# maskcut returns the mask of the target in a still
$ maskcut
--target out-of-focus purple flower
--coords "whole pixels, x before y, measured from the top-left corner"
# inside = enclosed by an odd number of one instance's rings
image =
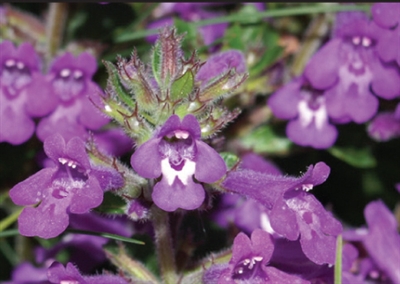
[[[95,58],[85,51],[76,58],[70,53],[66,53],[56,58],[52,63],[49,74],[47,76],[51,87],[50,91],[58,100],[58,106],[49,116],[44,118],[39,122],[37,130],[37,135],[42,142],[49,136],[55,133],[60,133],[66,141],[76,136],[86,139],[88,137],[87,130],[96,130],[109,122],[109,119],[100,111],[93,104],[101,105],[101,90],[99,86],[91,81],[97,67]]]
[[[102,131],[98,131],[94,132],[94,140],[97,146],[104,152],[109,155],[116,156],[121,156],[127,153],[132,150],[133,146],[133,140],[120,128],[115,128]]]
[[[353,121],[357,123],[364,123],[374,116],[378,107],[378,100],[371,92],[371,88],[377,96],[387,99],[392,99],[400,94],[400,74],[397,68],[381,61],[377,53],[376,48],[380,36],[384,30],[371,21],[367,19],[365,15],[359,12],[344,12],[337,15],[337,28],[334,33],[334,37],[317,52],[311,59],[305,69],[305,75],[314,88],[321,89],[327,89],[325,93],[328,115],[337,122],[342,123]],[[345,24],[340,24],[340,21],[345,21]]]
[[[157,8],[153,14],[158,18],[163,17],[149,24],[148,28],[154,29],[172,25],[174,20],[171,18],[175,13],[181,19],[191,22],[213,18],[217,17],[221,15],[221,13],[217,12],[208,11],[204,9],[203,10],[204,6],[215,4],[216,3],[161,3]],[[199,28],[199,31],[202,36],[205,45],[210,45],[216,40],[223,36],[228,25],[227,23],[220,23],[204,26]],[[157,37],[156,35],[147,37],[147,40],[153,43],[156,41]]]
[[[14,203],[18,205],[33,205],[40,202],[39,206],[35,207],[25,207],[18,219],[19,229],[20,233],[25,236],[38,236],[44,238],[51,238],[57,236],[65,230],[69,223],[69,213],[82,214],[87,212],[91,209],[100,205],[103,199],[103,191],[101,184],[93,174],[89,159],[85,150],[85,146],[83,141],[77,137],[72,139],[66,144],[63,138],[58,133],[45,140],[44,145],[44,149],[48,157],[52,159],[56,165],[50,168],[46,168],[14,186],[10,191],[10,196]]]
[[[368,278],[389,278],[391,283],[400,284],[400,272],[398,268],[398,263],[400,263],[400,235],[397,230],[397,220],[381,200],[377,200],[369,203],[364,210],[364,214],[368,227],[345,231],[342,236],[346,241],[355,242],[361,242],[368,256],[362,258],[357,272],[362,275],[363,279]]]
[[[377,45],[377,50],[381,59],[386,62],[396,61],[398,66],[400,66],[400,51],[399,53],[400,45],[400,3],[374,3],[371,9],[374,21],[385,30],[381,35],[379,41]]]
[[[8,142],[15,145],[20,144],[28,140],[33,134],[36,127],[32,118],[46,115],[54,109],[57,100],[47,93],[45,86],[38,90],[35,81],[44,81],[40,72],[41,62],[39,57],[30,43],[23,43],[17,48],[9,41],[5,41],[0,44],[0,119],[1,123],[0,132],[0,142]]]
[[[272,229],[280,235],[290,240],[295,241],[300,237],[300,243],[305,254],[309,259],[318,264],[334,264],[335,258],[336,236],[340,234],[342,230],[341,223],[334,219],[330,213],[326,211],[316,198],[313,195],[306,193],[316,185],[323,183],[329,175],[330,169],[324,162],[318,162],[315,167],[310,166],[305,174],[300,178],[276,175],[269,175],[247,170],[240,170],[229,173],[223,184],[226,189],[252,198],[256,200],[266,207],[268,216]]]
[[[136,172],[143,177],[148,178],[163,178],[153,187],[152,197],[155,204],[165,211],[173,211],[179,208],[190,210],[198,208],[203,202],[205,198],[205,192],[202,185],[194,181],[193,177],[201,182],[208,183],[214,183],[226,173],[226,166],[224,161],[218,153],[204,142],[200,140],[201,136],[200,126],[195,116],[188,114],[181,121],[178,115],[172,115],[156,133],[154,137],[140,146],[131,157],[131,165]]]
[[[51,283],[55,283],[60,284],[58,283],[95,284],[128,284],[128,281],[121,277],[116,275],[109,274],[90,276],[82,276],[78,270],[73,264],[69,262],[65,268],[60,262],[55,262],[48,268],[48,279]]]
[[[218,284],[227,284],[252,283],[256,284],[269,283],[310,283],[296,276],[287,274],[275,268],[276,267],[267,266],[274,250],[274,244],[269,234],[262,230],[256,228],[251,235],[251,239],[243,233],[239,233],[234,240],[232,251],[232,257],[227,267],[218,271],[219,273]],[[204,278],[208,277],[207,272],[206,271]]]
[[[386,141],[400,136],[400,104],[398,104],[395,112],[383,112],[378,114],[371,122],[368,126],[367,130],[370,137],[371,137],[377,141]]]
[[[4,284],[50,284],[49,280],[48,282],[47,272],[49,264],[42,267],[34,267],[31,263],[27,262],[22,262],[13,269],[11,277],[11,281],[1,282]]]
[[[236,74],[243,74],[247,72],[246,60],[242,52],[238,50],[231,50],[227,51],[221,52],[211,55],[206,62],[199,70],[196,75],[195,80],[201,82],[201,88],[208,84],[211,80],[215,80],[219,78],[232,69],[235,69]],[[231,88],[231,86],[227,86],[227,88]],[[233,81],[232,84],[237,83]]]
[[[275,116],[281,119],[289,119],[286,129],[286,133],[289,139],[301,146],[310,146],[317,149],[323,149],[331,147],[335,142],[338,134],[336,127],[330,123],[328,115],[326,98],[322,93],[322,91],[312,88],[304,77],[299,77],[288,84],[273,94],[268,101],[268,104],[272,110]]]

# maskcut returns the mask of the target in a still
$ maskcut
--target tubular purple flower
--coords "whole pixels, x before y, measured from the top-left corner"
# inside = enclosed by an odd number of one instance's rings
[[[206,183],[213,183],[220,179],[226,172],[226,166],[224,161],[218,153],[205,143],[200,140],[201,136],[200,126],[195,116],[189,114],[185,116],[181,122],[178,115],[172,115],[157,132],[154,137],[140,146],[131,157],[131,165],[136,172],[143,177],[155,179],[162,176],[161,180],[154,186],[152,194],[153,201],[157,206],[166,211],[174,211],[179,208],[190,210],[198,208],[203,202],[205,198],[205,193],[202,185],[194,181],[193,177],[198,181]]]
[[[39,57],[30,43],[23,43],[17,48],[9,41],[5,41],[0,44],[0,107],[0,119],[1,123],[0,132],[0,142],[4,141],[16,145],[21,144],[29,139],[35,131],[35,125],[31,117],[37,117],[46,115],[54,109],[56,103],[56,99],[46,92],[46,88],[42,86],[40,90],[37,89],[37,82],[42,82],[44,79],[40,72],[41,62]]]
[[[328,116],[326,99],[321,90],[314,89],[307,81],[304,77],[299,77],[280,89],[272,95],[268,101],[268,105],[272,110],[275,116],[282,119],[291,119],[287,125],[286,130],[287,137],[297,144],[303,146],[310,146],[317,149],[325,149],[331,147],[335,142],[338,134],[336,127],[331,124]]]
[[[87,130],[96,130],[109,122],[109,119],[99,110],[93,105],[93,101],[96,105],[101,106],[101,101],[100,96],[102,92],[99,86],[91,81],[97,67],[95,58],[86,51],[75,58],[71,53],[66,53],[56,58],[52,63],[49,74],[47,75],[50,86],[49,92],[58,99],[58,104],[56,109],[49,116],[42,119],[38,124],[37,133],[38,138],[43,141],[49,136],[55,133],[60,133],[64,139],[68,140],[76,136],[86,139],[88,137]]]
[[[69,213],[82,214],[100,205],[103,199],[103,190],[100,183],[94,175],[86,152],[84,142],[80,139],[76,137],[72,139],[66,144],[63,138],[58,133],[45,140],[44,145],[44,149],[48,157],[55,163],[54,167],[43,169],[27,179],[19,183],[12,188],[9,193],[13,202],[18,205],[34,205],[39,203],[38,207],[25,207],[20,215],[18,219],[19,229],[20,233],[25,236],[38,236],[44,238],[52,238],[57,236],[63,232],[67,227],[69,223]]]

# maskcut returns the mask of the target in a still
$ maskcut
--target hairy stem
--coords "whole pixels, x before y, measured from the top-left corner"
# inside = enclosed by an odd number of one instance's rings
[[[178,277],[176,273],[176,268],[174,252],[169,224],[169,218],[168,213],[158,208],[158,207],[154,205],[151,209],[152,213],[152,220],[155,233],[155,243],[160,267],[161,275],[163,279],[165,284],[174,284],[178,283]]]

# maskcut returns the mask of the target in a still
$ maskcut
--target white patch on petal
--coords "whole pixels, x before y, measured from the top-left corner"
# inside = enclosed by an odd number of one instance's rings
[[[318,109],[314,110],[312,109],[308,106],[308,102],[305,100],[303,100],[299,102],[298,107],[299,117],[301,125],[305,128],[306,127],[312,122],[314,118],[316,128],[319,130],[327,123],[328,117],[327,111],[324,103],[322,101]],[[323,99],[322,96],[321,99]]]
[[[196,163],[190,160],[186,159],[185,158],[185,163],[182,169],[179,171],[176,170],[171,167],[168,157],[161,161],[161,169],[163,176],[163,178],[166,178],[169,185],[172,185],[176,177],[185,185],[189,184],[188,183],[189,178],[193,178],[191,177],[195,174]]]
[[[267,232],[272,235],[276,233],[273,229],[271,225],[270,220],[268,216],[264,211],[260,216],[260,223],[261,229]]]

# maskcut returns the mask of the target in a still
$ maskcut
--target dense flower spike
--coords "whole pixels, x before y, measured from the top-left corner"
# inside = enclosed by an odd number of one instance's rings
[[[152,197],[155,204],[165,211],[174,211],[179,208],[190,210],[198,208],[203,202],[205,197],[205,193],[202,185],[194,181],[193,177],[200,182],[209,183],[217,182],[226,172],[226,166],[223,160],[218,153],[205,143],[200,140],[201,136],[200,127],[196,118],[192,115],[185,116],[181,122],[177,115],[172,115],[157,132],[151,139],[140,146],[131,157],[131,165],[136,172],[143,177],[148,178],[163,178],[154,186]]]
[[[34,205],[40,202],[39,206],[35,207],[25,207],[18,219],[20,234],[27,236],[38,236],[44,238],[51,238],[59,235],[65,230],[69,223],[69,218],[68,213],[82,214],[87,212],[91,209],[100,205],[103,199],[103,191],[99,182],[93,174],[89,159],[85,151],[85,146],[82,140],[78,138],[73,138],[66,144],[63,138],[58,133],[45,140],[44,147],[46,154],[57,164],[53,167],[43,169],[34,175],[14,186],[10,191],[10,196],[14,203],[18,205]]]
[[[37,136],[43,141],[49,136],[55,133],[60,133],[64,139],[68,140],[76,136],[80,137],[84,139],[88,138],[87,130],[97,130],[110,120],[97,109],[95,105],[100,105],[101,89],[91,80],[97,68],[95,58],[85,51],[76,58],[70,53],[66,53],[56,58],[52,63],[49,74],[47,75],[50,86],[49,92],[58,99],[58,104],[56,109],[47,117],[42,119],[38,125],[37,132]]]
[[[1,123],[0,132],[0,142],[4,141],[15,145],[23,143],[31,137],[35,129],[35,125],[31,117],[44,116],[54,109],[56,101],[51,95],[45,92],[46,88],[41,84],[44,80],[40,74],[41,62],[39,57],[31,44],[27,43],[23,43],[17,48],[9,41],[5,41],[0,44],[1,51],[0,56],[0,119]]]

